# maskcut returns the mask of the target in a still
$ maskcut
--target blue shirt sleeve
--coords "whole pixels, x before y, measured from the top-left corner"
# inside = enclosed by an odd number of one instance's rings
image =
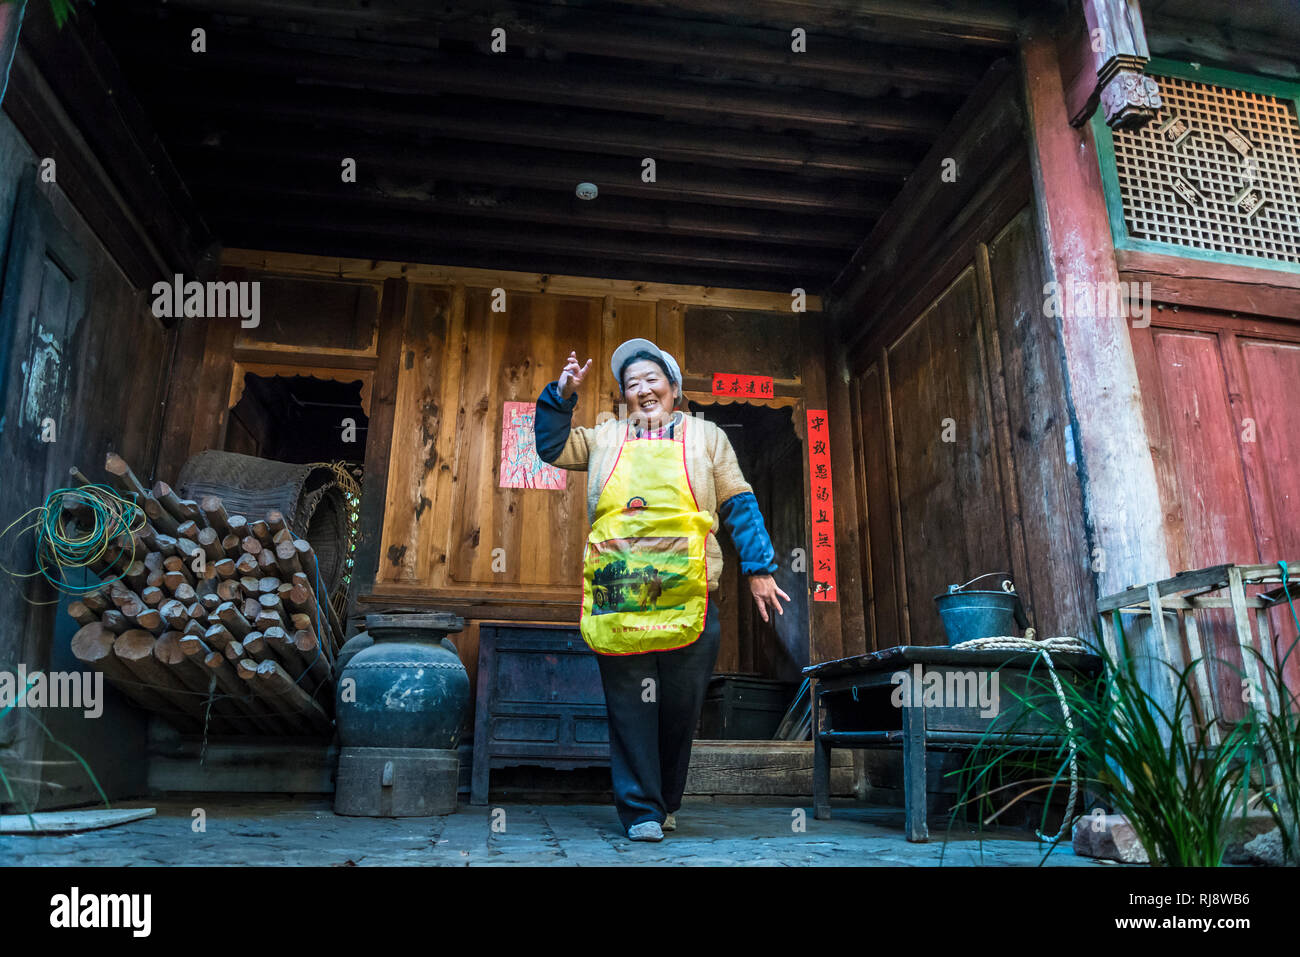
[[[557,380],[549,383],[538,397],[534,422],[536,447],[539,457],[547,463],[552,463],[563,452],[571,430],[572,413],[578,398],[576,390],[566,401],[560,398]]]
[[[773,573],[778,569],[773,546],[767,531],[755,497],[752,492],[745,492],[733,496],[719,506],[719,514],[740,556],[742,573],[748,575]]]

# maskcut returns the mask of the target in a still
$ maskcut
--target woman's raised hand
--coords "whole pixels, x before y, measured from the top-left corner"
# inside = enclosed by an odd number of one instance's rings
[[[590,368],[593,360],[589,358],[585,364],[579,367],[576,351],[571,351],[558,381],[558,386],[561,398],[566,400],[578,389]]]

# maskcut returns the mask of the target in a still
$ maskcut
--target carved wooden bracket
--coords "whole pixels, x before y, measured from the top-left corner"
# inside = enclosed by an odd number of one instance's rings
[[[1097,76],[1097,82],[1084,107],[1070,119],[1073,126],[1082,126],[1100,103],[1108,126],[1114,129],[1141,127],[1154,118],[1162,105],[1157,83],[1142,71],[1150,58],[1138,0],[1082,0]]]

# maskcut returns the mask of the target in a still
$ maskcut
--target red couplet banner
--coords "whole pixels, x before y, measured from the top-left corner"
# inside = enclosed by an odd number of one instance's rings
[[[807,409],[808,454],[811,484],[812,550],[811,570],[813,581],[813,600],[818,601],[836,601],[836,568],[834,534],[834,513],[828,426],[826,410]]]

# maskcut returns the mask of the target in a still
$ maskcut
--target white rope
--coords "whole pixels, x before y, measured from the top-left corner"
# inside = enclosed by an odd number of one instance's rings
[[[1040,840],[1054,843],[1061,838],[1070,824],[1078,793],[1078,770],[1074,728],[1070,712],[1050,652],[1065,653],[1083,653],[1089,650],[1079,638],[1070,636],[1061,636],[1040,640],[1035,639],[1035,629],[1026,629],[1025,637],[1004,636],[973,639],[953,645],[953,649],[985,650],[1030,651],[1042,654],[1047,664],[1057,698],[1064,714],[1070,748],[1070,766],[1071,784],[1065,813],[1061,827],[1056,834],[1050,838],[1035,828],[1035,834]]]

